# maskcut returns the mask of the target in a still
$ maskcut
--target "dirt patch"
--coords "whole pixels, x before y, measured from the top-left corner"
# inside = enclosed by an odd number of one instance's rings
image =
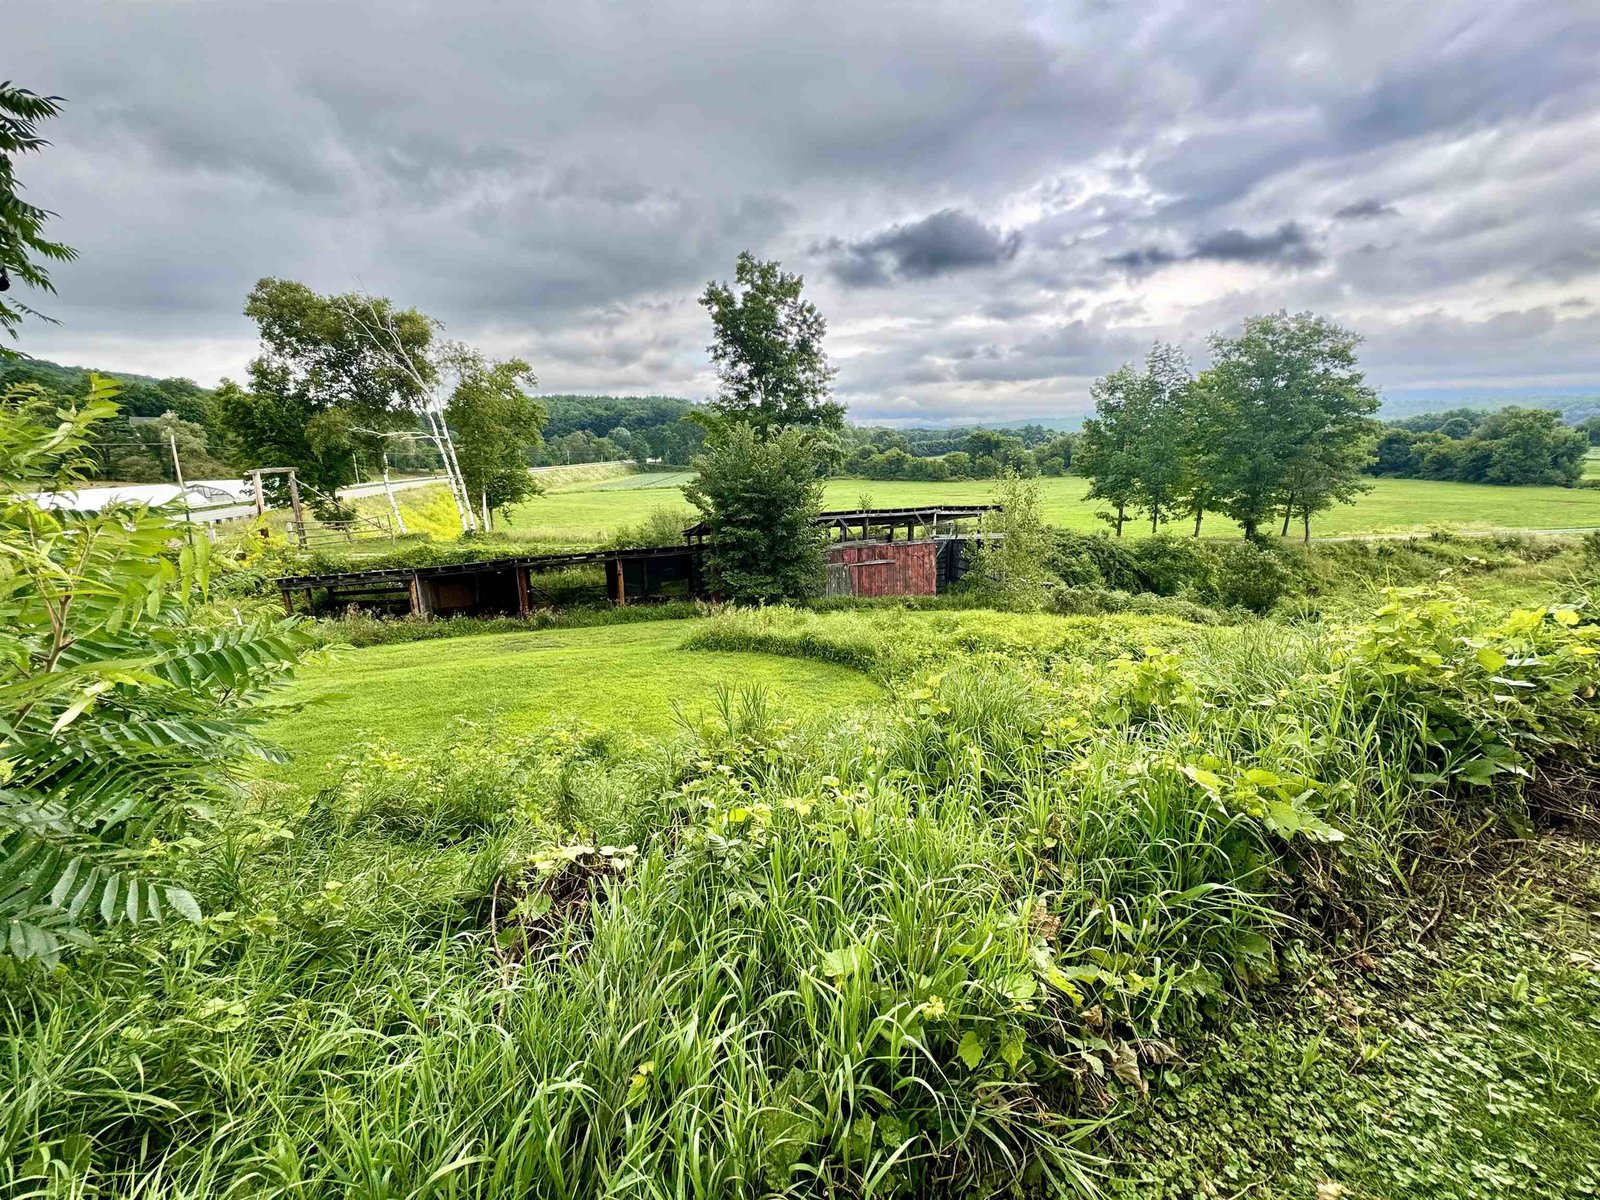
[[[532,860],[501,875],[490,894],[488,924],[498,954],[507,965],[543,961],[558,955],[568,962],[586,946],[593,927],[593,903],[608,880],[623,880],[637,860],[637,848],[572,844],[540,852]]]
[[[1526,792],[1532,816],[1540,826],[1557,830],[1569,830],[1592,838],[1600,836],[1600,773],[1587,764],[1550,759],[1540,763]]]

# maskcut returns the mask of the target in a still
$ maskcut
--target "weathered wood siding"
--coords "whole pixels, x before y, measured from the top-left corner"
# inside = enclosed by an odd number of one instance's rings
[[[910,542],[877,542],[834,546],[828,550],[829,594],[850,594],[859,596],[936,595],[938,580],[938,543],[931,541]]]

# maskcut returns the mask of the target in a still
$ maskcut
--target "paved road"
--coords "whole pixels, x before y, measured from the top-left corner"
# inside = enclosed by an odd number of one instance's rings
[[[191,520],[197,523],[213,524],[231,520],[253,517],[255,513],[254,501],[245,504],[228,505],[191,510]],[[340,496],[348,498],[356,498],[382,494],[385,486],[380,482],[354,485],[341,489]],[[444,477],[396,479],[391,484],[392,489],[397,492],[444,482]]]
[[[255,516],[253,498],[249,503],[193,510],[191,516],[195,522],[213,523]],[[356,498],[383,494],[383,483],[379,481],[344,487],[339,494],[343,497]],[[393,480],[391,487],[396,492],[434,484],[446,483],[445,476]],[[529,468],[533,476],[572,469],[563,465]],[[609,463],[580,464],[586,466],[619,465],[632,460],[617,460]],[[175,496],[177,489],[171,485],[160,485]]]

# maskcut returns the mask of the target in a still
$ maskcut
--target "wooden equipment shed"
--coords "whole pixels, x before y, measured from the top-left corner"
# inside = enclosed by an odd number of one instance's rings
[[[684,546],[641,547],[557,554],[516,556],[462,563],[291,576],[275,580],[287,612],[335,612],[351,606],[423,616],[521,614],[532,612],[537,575],[574,568],[599,567],[604,571],[606,598],[616,605],[685,596],[711,598],[707,575],[708,531],[702,522],[686,530]],[[827,594],[868,596],[932,595],[962,577],[966,547],[985,537],[981,521],[996,505],[828,511],[818,516],[817,524],[829,531]]]

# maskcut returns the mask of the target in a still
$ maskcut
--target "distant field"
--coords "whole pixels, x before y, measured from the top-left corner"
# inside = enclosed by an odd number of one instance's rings
[[[317,780],[333,757],[358,750],[378,736],[397,749],[419,749],[449,739],[455,719],[494,720],[510,734],[569,719],[649,737],[672,732],[676,703],[692,714],[710,701],[717,687],[756,684],[768,689],[779,706],[801,715],[868,702],[880,689],[861,674],[830,664],[762,654],[686,651],[679,648],[700,621],[673,621],[575,630],[522,633],[382,646],[347,653],[342,659],[306,670],[285,699],[297,701],[339,696],[273,723],[266,735],[293,755],[293,763],[272,773],[297,783]]]
[[[1373,479],[1373,489],[1354,505],[1337,507],[1313,523],[1313,535],[1326,536],[1424,531],[1437,527],[1461,529],[1539,529],[1600,527],[1600,490],[1547,487],[1511,487],[1413,480]],[[660,506],[691,513],[679,490],[688,472],[638,474],[614,481],[556,489],[511,511],[508,523],[513,532],[543,539],[582,542],[602,540],[620,526],[638,523]],[[978,503],[990,499],[991,486],[984,482],[930,483],[839,479],[827,483],[826,504],[833,508],[855,507],[865,497],[878,507],[930,503]],[[1087,481],[1071,476],[1040,479],[1042,507],[1047,521],[1060,526],[1082,530],[1106,528],[1095,516],[1098,505],[1083,499]],[[1222,536],[1234,528],[1220,517],[1208,517],[1203,531]],[[1171,528],[1186,533],[1187,523],[1178,521]]]
[[[589,490],[600,491],[673,488],[678,488],[694,479],[694,471],[681,470],[641,472],[595,484]]]

